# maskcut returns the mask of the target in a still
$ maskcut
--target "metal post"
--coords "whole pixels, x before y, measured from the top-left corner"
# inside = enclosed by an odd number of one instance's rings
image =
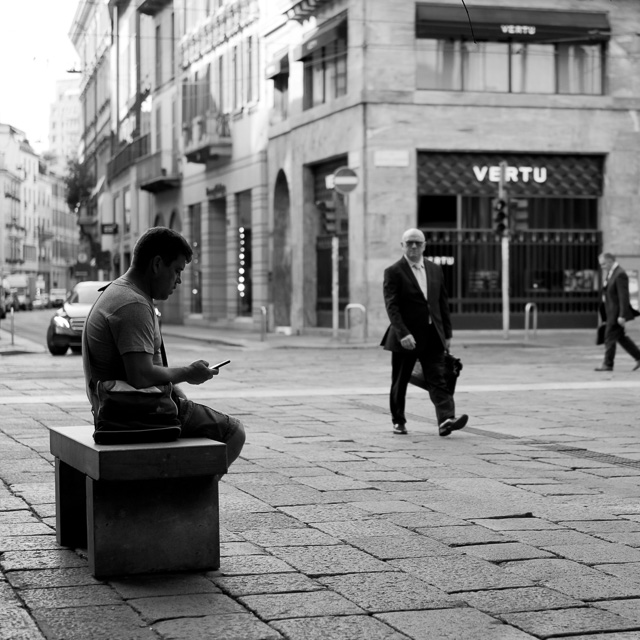
[[[261,341],[265,341],[266,337],[267,329],[267,309],[264,305],[260,307],[261,315]]]
[[[509,295],[509,218],[507,218],[507,227],[501,240],[502,272],[502,307],[503,329],[503,338],[508,340],[510,324],[509,307],[510,306]],[[505,200],[507,196],[506,187],[506,175],[507,163],[503,160],[500,164],[500,177],[498,193],[498,199]]]
[[[11,308],[11,324],[10,322],[11,330],[11,345],[15,344],[14,340],[15,330],[15,321],[14,323],[15,313],[13,305]]]
[[[332,335],[334,339],[338,339],[339,327],[339,239],[337,235],[332,236],[331,249],[332,247],[332,330]]]
[[[537,334],[538,316],[537,304],[530,302],[525,305],[525,341],[528,341],[529,337],[530,315],[533,310],[533,336],[535,340]]]

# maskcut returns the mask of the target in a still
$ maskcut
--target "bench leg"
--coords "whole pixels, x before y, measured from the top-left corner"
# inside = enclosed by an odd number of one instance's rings
[[[87,523],[85,485],[85,475],[57,458],[55,462],[56,529],[57,542],[61,545],[73,548],[80,547],[84,549],[87,545]]]
[[[88,552],[91,573],[97,577],[165,571],[210,570],[220,568],[218,482],[213,476],[202,477],[119,482],[86,480],[86,489],[88,524]]]

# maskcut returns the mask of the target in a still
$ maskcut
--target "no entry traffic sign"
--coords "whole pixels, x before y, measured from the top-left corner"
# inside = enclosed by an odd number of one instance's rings
[[[358,184],[358,177],[355,171],[347,167],[341,167],[334,172],[333,183],[335,190],[343,195],[352,192]]]

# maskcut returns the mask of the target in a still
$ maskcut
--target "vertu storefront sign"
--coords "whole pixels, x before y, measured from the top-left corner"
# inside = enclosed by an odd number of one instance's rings
[[[506,182],[531,182],[544,183],[547,179],[547,167],[515,166],[507,165],[505,172],[505,178]],[[500,182],[500,165],[484,166],[473,165],[473,172],[477,180],[481,182],[488,180],[492,182]]]
[[[506,162],[505,178],[511,197],[597,197],[602,195],[604,155],[561,154],[418,152],[418,195],[453,195],[494,197],[500,178],[500,162]]]

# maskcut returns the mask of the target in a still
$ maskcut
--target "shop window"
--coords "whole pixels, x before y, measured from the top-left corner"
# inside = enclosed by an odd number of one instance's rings
[[[346,19],[333,32],[334,39],[308,53],[302,60],[304,64],[303,108],[308,109],[347,94],[347,52]]]
[[[417,89],[554,94],[575,94],[598,95],[603,94],[604,47],[600,44],[541,44],[513,42],[473,42],[431,39],[418,39],[417,44]]]
[[[457,200],[456,196],[427,195],[421,195],[418,201],[418,227],[422,229],[435,228],[457,228]]]
[[[474,6],[471,21],[461,6],[419,2],[416,6],[416,74],[418,89],[526,93],[599,95],[604,93],[604,62],[610,29],[607,12],[567,11],[512,7]]]

